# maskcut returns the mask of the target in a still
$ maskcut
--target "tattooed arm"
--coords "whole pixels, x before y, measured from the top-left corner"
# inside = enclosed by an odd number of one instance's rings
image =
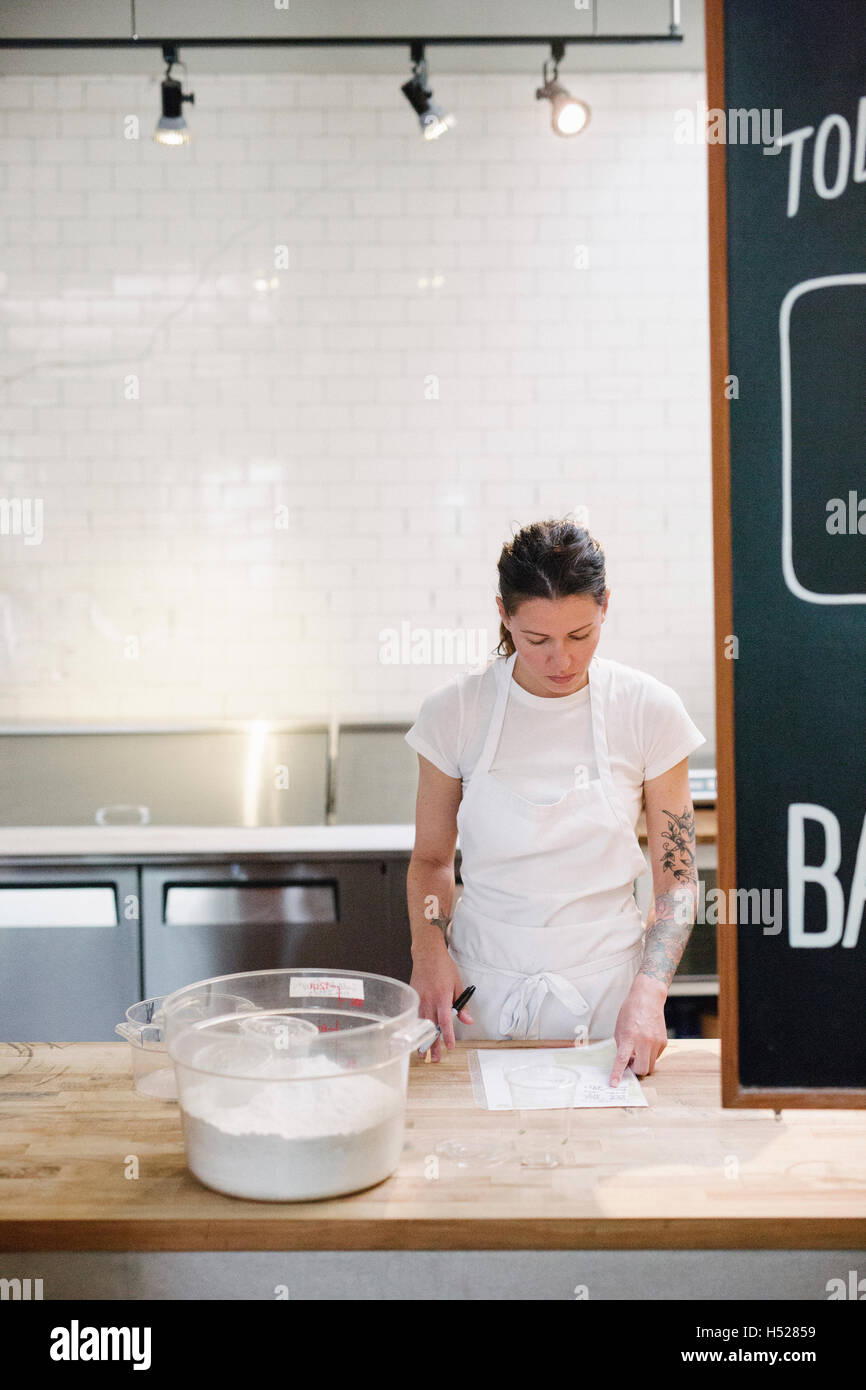
[[[694,925],[698,892],[694,816],[688,777],[688,758],[645,785],[646,822],[653,877],[654,903],[647,920],[643,961],[640,973],[663,986],[666,993],[679,964]]]
[[[694,821],[686,758],[666,773],[644,783],[647,829],[653,876],[654,903],[647,918],[642,963],[619,1013],[615,1030],[617,1053],[609,1084],[617,1086],[631,1061],[638,1077],[651,1073],[668,1040],[663,1003],[695,922],[697,898],[697,878]]]

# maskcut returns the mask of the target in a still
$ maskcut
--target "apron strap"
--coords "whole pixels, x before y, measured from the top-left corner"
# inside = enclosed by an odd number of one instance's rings
[[[499,658],[494,665],[494,671],[496,682],[496,697],[485,740],[470,781],[470,786],[477,776],[487,774],[496,752],[504,720],[506,707],[510,690],[511,676],[516,660],[516,651],[507,658]]]

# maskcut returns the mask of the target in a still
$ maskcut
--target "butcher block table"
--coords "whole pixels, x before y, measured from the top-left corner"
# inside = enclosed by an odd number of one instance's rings
[[[136,1297],[261,1297],[268,1281],[287,1276],[310,1297],[355,1297],[362,1276],[367,1297],[429,1297],[430,1280],[468,1278],[474,1268],[487,1298],[512,1296],[516,1277],[538,1297],[574,1297],[573,1287],[594,1278],[598,1297],[724,1297],[728,1281],[738,1297],[823,1297],[826,1279],[846,1275],[866,1243],[866,1114],[861,1110],[725,1110],[720,1107],[719,1040],[670,1040],[652,1076],[641,1081],[648,1107],[574,1111],[575,1167],[522,1171],[515,1158],[497,1168],[460,1168],[434,1151],[441,1140],[511,1137],[514,1114],[482,1110],[475,1102],[468,1064],[470,1050],[511,1044],[461,1042],[437,1064],[411,1056],[405,1149],[397,1173],[374,1188],[344,1197],[304,1203],[253,1202],[223,1196],[202,1186],[186,1169],[179,1108],[135,1093],[126,1043],[0,1044],[0,1252],[0,1277],[44,1277],[47,1296]],[[524,1043],[529,1053],[555,1044]]]

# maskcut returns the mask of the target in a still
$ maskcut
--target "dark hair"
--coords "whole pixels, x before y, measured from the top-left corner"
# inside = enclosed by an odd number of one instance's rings
[[[525,600],[536,598],[557,599],[579,594],[590,594],[600,606],[604,606],[606,585],[604,553],[600,545],[585,528],[567,519],[536,522],[526,525],[503,546],[498,563],[499,589],[506,613],[510,617]],[[500,640],[495,650],[505,647],[505,655],[510,656],[516,648],[504,623],[500,621]]]

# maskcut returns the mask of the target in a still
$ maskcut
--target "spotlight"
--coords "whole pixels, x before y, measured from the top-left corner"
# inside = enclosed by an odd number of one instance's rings
[[[554,132],[563,137],[579,133],[584,129],[590,118],[590,109],[585,103],[573,97],[558,81],[558,63],[564,55],[564,44],[557,42],[552,45],[552,56],[543,66],[543,86],[536,90],[536,99],[547,99],[551,101],[551,121]]]
[[[457,123],[452,114],[446,114],[441,107],[432,103],[432,90],[428,86],[428,74],[423,45],[413,43],[411,49],[413,68],[413,77],[400,88],[418,116],[419,122],[424,138],[428,140],[437,138]]]
[[[162,114],[155,129],[153,137],[154,141],[165,146],[175,146],[189,143],[189,131],[181,110],[183,101],[194,102],[194,93],[182,93],[181,83],[171,77],[171,67],[178,62],[177,51],[175,45],[163,45],[163,56],[167,65],[165,77],[161,84]]]

